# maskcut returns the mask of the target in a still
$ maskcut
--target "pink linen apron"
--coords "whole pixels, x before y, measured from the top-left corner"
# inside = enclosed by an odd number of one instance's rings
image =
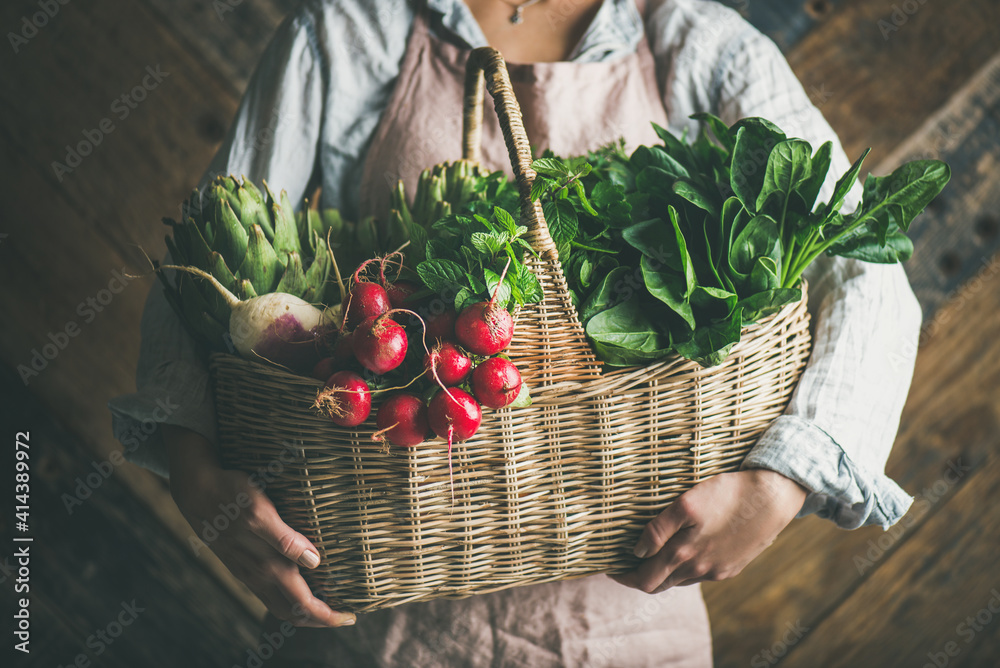
[[[644,36],[635,53],[611,62],[588,63],[558,62],[507,65],[512,85],[521,109],[526,133],[536,154],[547,148],[562,156],[580,155],[623,137],[629,154],[637,145],[659,143],[650,122],[666,127],[667,119],[656,81],[655,63]],[[393,96],[378,126],[364,165],[361,188],[360,215],[374,214],[381,221],[388,211],[389,196],[399,180],[403,181],[412,199],[420,172],[439,163],[459,159],[462,155],[462,114],[463,84],[469,51],[435,38],[428,29],[427,9],[418,12]],[[481,161],[490,171],[501,169],[512,176],[512,167],[488,93],[484,105]]]
[[[362,666],[410,667],[547,666],[707,667],[712,665],[711,637],[700,585],[678,588],[653,596],[622,586],[602,575],[562,582],[520,587],[459,600],[436,600],[360,615],[356,626],[339,629],[297,628],[267,665],[306,668]],[[627,150],[659,142],[649,122],[666,126],[667,120],[657,86],[654,60],[644,36],[635,53],[613,62],[579,64],[568,62],[507,65],[523,113],[526,132],[535,150],[550,148],[560,156],[578,155],[624,136]],[[438,39],[430,33],[425,8],[416,17],[396,88],[378,127],[364,167],[361,192],[361,214],[385,215],[391,190],[401,178],[412,198],[419,173],[425,168],[461,157],[462,91],[467,51]],[[481,162],[491,170],[512,171],[490,98],[486,100]],[[269,615],[264,627],[274,634],[281,624]]]

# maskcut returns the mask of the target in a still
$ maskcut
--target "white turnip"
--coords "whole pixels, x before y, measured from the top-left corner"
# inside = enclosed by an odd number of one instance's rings
[[[229,332],[234,347],[243,357],[253,360],[264,360],[287,367],[298,373],[308,373],[320,359],[319,341],[333,325],[334,317],[303,300],[290,294],[275,292],[241,301],[212,275],[197,268],[171,265],[164,265],[159,269],[174,269],[194,274],[210,282],[231,309]]]

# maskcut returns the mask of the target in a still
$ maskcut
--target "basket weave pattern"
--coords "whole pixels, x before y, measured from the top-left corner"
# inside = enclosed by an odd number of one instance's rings
[[[782,413],[810,353],[809,322],[805,299],[744,330],[742,339],[722,365],[708,369],[674,356],[645,367],[603,372],[585,339],[539,207],[527,200],[534,174],[518,110],[499,54],[489,48],[472,52],[466,99],[466,139],[476,136],[476,103],[481,107],[482,73],[496,104],[522,195],[522,221],[539,256],[527,261],[544,288],[545,300],[521,309],[509,353],[531,385],[533,405],[487,412],[475,437],[453,448],[454,488],[449,483],[447,445],[439,439],[413,448],[387,448],[371,440],[378,397],[370,419],[355,429],[340,428],[310,408],[321,382],[232,356],[217,354],[211,358],[222,453],[227,466],[257,473],[285,522],[314,541],[323,563],[305,577],[336,609],[365,612],[413,601],[481,594],[513,586],[626,570],[637,564],[630,550],[644,525],[679,494],[712,475],[735,470],[769,423]],[[479,140],[465,141],[466,158]]]

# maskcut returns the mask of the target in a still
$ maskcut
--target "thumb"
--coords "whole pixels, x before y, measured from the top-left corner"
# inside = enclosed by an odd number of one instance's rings
[[[320,563],[320,557],[318,551],[308,538],[292,529],[281,519],[273,505],[269,502],[262,503],[260,509],[260,520],[253,529],[255,533],[269,544],[275,550],[290,560],[304,567],[311,569],[316,568]]]
[[[693,524],[687,512],[685,499],[682,495],[646,525],[633,551],[636,557],[642,559],[647,558],[659,552],[670,538],[679,530]]]

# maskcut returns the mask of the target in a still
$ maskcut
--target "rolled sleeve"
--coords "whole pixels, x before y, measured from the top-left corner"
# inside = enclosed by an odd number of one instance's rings
[[[743,468],[766,468],[777,472],[797,482],[809,490],[815,490],[808,495],[799,516],[814,514],[833,521],[842,528],[851,529],[868,524],[877,524],[886,529],[904,516],[912,502],[912,498],[890,479],[881,475],[873,475],[855,462],[833,438],[814,423],[796,415],[784,415],[775,420],[744,462]]]

